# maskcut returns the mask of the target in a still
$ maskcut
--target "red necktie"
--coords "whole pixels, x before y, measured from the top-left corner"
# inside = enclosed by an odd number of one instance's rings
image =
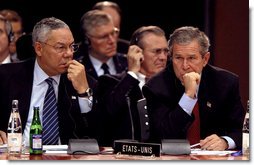
[[[197,143],[199,143],[200,139],[200,124],[199,109],[198,103],[196,103],[192,112],[194,115],[195,119],[189,128],[187,134],[187,139],[189,140],[190,144],[191,145]]]

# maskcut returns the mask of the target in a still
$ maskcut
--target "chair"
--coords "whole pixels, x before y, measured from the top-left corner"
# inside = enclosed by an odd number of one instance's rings
[[[139,114],[140,121],[141,133],[141,142],[147,142],[149,139],[150,134],[149,123],[148,110],[147,112],[146,99],[144,98],[140,100],[138,100],[137,105],[138,110]]]

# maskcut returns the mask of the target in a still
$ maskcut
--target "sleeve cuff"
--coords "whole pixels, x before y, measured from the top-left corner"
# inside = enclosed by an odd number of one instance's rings
[[[184,93],[179,102],[180,107],[188,114],[191,116],[192,111],[197,101],[197,98],[193,99],[188,96]]]
[[[90,112],[92,108],[92,104],[94,104],[91,102],[93,101],[87,98],[82,97],[78,97],[79,104],[81,112],[82,113],[86,113]]]

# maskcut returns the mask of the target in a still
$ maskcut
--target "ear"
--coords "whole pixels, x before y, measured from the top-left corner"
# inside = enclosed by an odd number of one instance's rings
[[[210,52],[208,52],[204,55],[203,60],[203,67],[205,67],[209,61],[210,57]]]
[[[34,45],[34,49],[36,53],[36,55],[41,56],[42,46],[43,45],[39,42],[35,42]]]

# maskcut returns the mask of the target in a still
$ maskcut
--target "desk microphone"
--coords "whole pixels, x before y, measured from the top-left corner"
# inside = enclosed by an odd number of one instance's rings
[[[132,133],[131,131],[132,135],[132,140],[134,141],[135,140],[134,135],[134,125],[132,115],[130,104],[130,97],[128,96],[129,92],[124,96],[126,96],[126,100],[128,107],[129,114],[131,123],[131,129]]]
[[[125,95],[126,100],[128,108],[130,118],[131,126],[131,134],[132,138],[130,139],[124,139],[114,140],[113,148],[115,152],[118,152],[119,150],[120,149],[116,146],[120,146],[118,145],[122,146],[126,143],[130,143],[137,142],[135,139],[134,132],[134,125],[132,115],[130,103],[130,99],[129,94],[130,91],[128,91]],[[121,146],[120,148],[122,148]]]

